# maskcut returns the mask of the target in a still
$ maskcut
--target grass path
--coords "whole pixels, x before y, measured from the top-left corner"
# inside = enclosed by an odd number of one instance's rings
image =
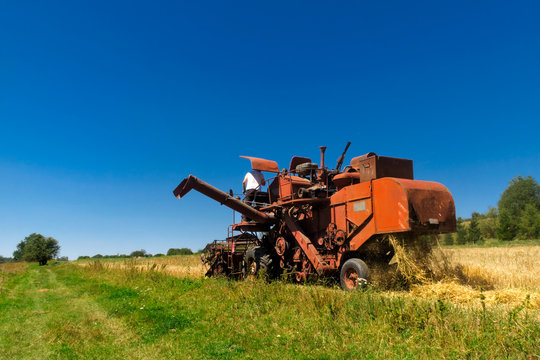
[[[0,351],[0,359],[29,359],[58,358],[69,359],[82,358],[133,359],[150,357],[153,351],[149,352],[138,346],[138,336],[128,329],[120,320],[109,316],[94,299],[84,293],[78,292],[59,281],[55,272],[48,269],[30,268],[29,270],[12,278],[9,293],[0,298]]]
[[[177,278],[158,272],[141,272],[136,269],[107,270],[98,263],[87,267],[70,264],[41,267],[31,265],[18,273],[7,276],[0,295],[0,359],[314,359],[346,359],[353,358],[380,359],[443,359],[540,358],[540,323],[536,319],[539,312],[523,304],[511,309],[466,308],[454,306],[441,300],[417,301],[413,299],[389,298],[372,291],[350,293],[318,286],[297,286],[285,283],[245,282],[220,279],[197,279]]]

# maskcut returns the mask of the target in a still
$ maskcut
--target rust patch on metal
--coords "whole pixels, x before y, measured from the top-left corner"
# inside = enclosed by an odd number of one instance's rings
[[[255,170],[270,172],[275,173],[279,173],[280,171],[277,162],[260,158],[253,157],[247,156],[239,156],[242,158],[249,159],[251,162],[252,169]]]

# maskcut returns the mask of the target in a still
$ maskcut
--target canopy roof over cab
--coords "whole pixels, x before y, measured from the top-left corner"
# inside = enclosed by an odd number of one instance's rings
[[[252,169],[255,170],[270,172],[275,173],[279,173],[280,171],[277,162],[260,158],[253,157],[247,156],[239,156],[242,158],[249,159],[251,162]]]

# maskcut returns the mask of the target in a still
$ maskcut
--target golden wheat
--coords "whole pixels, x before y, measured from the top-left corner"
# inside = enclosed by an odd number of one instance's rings
[[[431,300],[435,299],[476,306],[521,306],[533,309],[540,309],[540,246],[520,246],[514,247],[444,249],[437,248],[433,249],[431,258],[435,263],[429,264],[437,275],[436,281],[418,283],[412,286],[410,292],[389,292],[390,296],[398,295]]]
[[[15,262],[11,263],[4,263],[0,264],[0,273],[9,273],[13,274],[20,273],[26,270],[28,263],[24,262]]]
[[[517,246],[513,247],[472,248],[450,249],[443,249],[441,250],[452,264],[460,264],[464,273],[471,278],[476,277],[483,278],[488,282],[496,289],[513,288],[519,288],[540,291],[540,246]]]
[[[178,277],[197,278],[203,277],[207,270],[198,256],[167,256],[169,257],[150,258],[152,259],[140,258],[133,258],[122,261],[84,261],[79,264],[82,266],[96,266],[95,264],[104,269],[118,269],[136,271],[140,272],[153,271],[163,272],[172,276]]]
[[[518,246],[510,247],[443,249],[436,247],[430,250],[426,257],[418,256],[411,261],[421,260],[422,264],[401,261],[409,276],[417,280],[408,291],[391,291],[385,292],[389,297],[400,296],[432,300],[443,300],[458,304],[464,304],[476,306],[487,305],[517,306],[521,305],[534,309],[540,309],[540,246]],[[163,272],[176,277],[198,278],[203,277],[207,269],[202,264],[198,256],[169,256],[160,258],[139,258],[120,261],[80,262],[84,266],[97,266],[103,269],[120,269],[139,272],[156,271]],[[427,281],[427,268],[430,272],[431,281]]]

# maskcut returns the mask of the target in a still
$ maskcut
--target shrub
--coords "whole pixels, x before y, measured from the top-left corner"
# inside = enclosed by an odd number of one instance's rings
[[[179,248],[181,249],[175,248],[171,248],[167,251],[167,255],[169,256],[174,255],[192,255],[193,253],[191,249],[187,248]]]
[[[467,230],[467,238],[468,242],[470,242],[474,244],[481,242],[482,238],[482,236],[481,231],[479,227],[479,223],[478,219],[479,215],[478,213],[473,213],[472,216],[471,221]]]
[[[483,238],[488,238],[488,239],[496,237],[497,225],[498,212],[497,208],[490,206],[487,212],[479,218],[479,227]]]
[[[442,239],[443,244],[446,245],[453,245],[454,243],[453,234],[449,233],[445,233]]]
[[[467,230],[463,224],[463,220],[460,216],[457,220],[457,230],[456,243],[460,245],[466,244],[467,240]]]
[[[130,257],[145,257],[147,255],[146,250],[142,249],[141,250],[137,250],[132,252],[130,255]]]

